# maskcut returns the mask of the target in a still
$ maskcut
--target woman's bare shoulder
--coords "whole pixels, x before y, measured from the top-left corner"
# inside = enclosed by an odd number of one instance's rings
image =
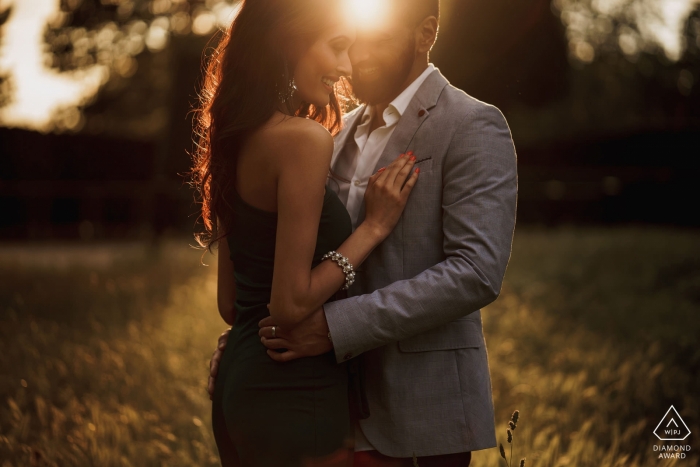
[[[290,117],[276,124],[268,125],[264,130],[267,134],[264,136],[278,136],[267,140],[272,144],[278,144],[286,150],[303,149],[308,149],[312,147],[323,149],[333,148],[333,138],[327,129],[317,122],[309,119],[296,117]]]
[[[310,158],[321,164],[329,164],[332,156],[334,145],[333,137],[327,129],[314,120],[296,117],[286,117],[273,119],[260,128],[253,137],[251,142],[275,158],[282,164],[286,161]]]

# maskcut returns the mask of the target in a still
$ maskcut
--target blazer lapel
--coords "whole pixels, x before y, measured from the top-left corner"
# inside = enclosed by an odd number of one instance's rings
[[[401,154],[408,150],[415,134],[423,123],[430,115],[429,110],[435,106],[440,95],[448,82],[437,69],[429,75],[413,97],[409,105],[397,124],[397,126],[392,135],[376,165],[372,173],[374,173],[380,168],[386,166]]]
[[[406,110],[399,120],[396,127],[372,172],[374,174],[379,168],[387,166],[401,154],[407,151],[416,133],[423,123],[430,115],[429,110],[435,107],[439,97],[448,81],[437,69],[429,75],[415,94]],[[358,225],[364,220],[365,212],[365,203],[363,202],[358,215]]]

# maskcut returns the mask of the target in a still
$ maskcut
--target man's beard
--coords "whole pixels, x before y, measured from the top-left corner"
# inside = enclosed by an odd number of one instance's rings
[[[415,37],[411,35],[396,65],[390,69],[379,68],[379,78],[364,85],[358,78],[358,71],[356,66],[353,72],[353,79],[352,88],[356,98],[362,103],[373,105],[384,102],[388,102],[399,94],[400,87],[404,84],[410,73],[415,59]]]

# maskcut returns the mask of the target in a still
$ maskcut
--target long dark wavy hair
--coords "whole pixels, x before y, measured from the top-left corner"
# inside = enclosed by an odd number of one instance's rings
[[[247,137],[272,117],[279,104],[278,90],[288,89],[289,77],[293,76],[297,60],[313,43],[329,22],[329,18],[336,18],[341,2],[337,0],[244,0],[236,17],[228,28],[219,32],[219,41],[204,66],[204,74],[199,93],[199,107],[194,110],[194,149],[191,155],[193,163],[189,183],[195,190],[196,202],[201,204],[201,215],[205,231],[194,235],[201,248],[211,251],[212,245],[230,233],[232,228],[233,208],[228,201],[235,185],[238,154]],[[329,105],[320,108],[303,101],[299,108],[289,110],[292,115],[309,118],[319,122],[334,135],[341,129],[343,108],[348,103],[352,105],[351,91],[348,81],[340,80],[331,96]]]

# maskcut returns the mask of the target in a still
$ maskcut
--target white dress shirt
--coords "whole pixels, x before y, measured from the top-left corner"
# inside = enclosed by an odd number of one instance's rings
[[[373,108],[367,105],[354,135],[355,147],[345,151],[347,158],[337,165],[336,157],[343,151],[336,151],[330,165],[345,178],[350,179],[350,183],[339,180],[339,197],[345,203],[352,220],[353,232],[357,227],[357,221],[360,209],[362,205],[369,178],[383,151],[397,125],[399,120],[406,110],[417,91],[428,76],[436,69],[433,64],[429,64],[425,71],[388,105],[383,114],[385,125],[376,129],[369,135],[369,130],[374,114]],[[375,450],[362,431],[358,423],[355,423],[355,451]],[[396,154],[394,159],[400,155]]]
[[[344,171],[340,170],[342,176],[350,180],[350,183],[339,181],[339,197],[344,202],[351,217],[353,232],[357,227],[357,220],[369,179],[377,162],[397,125],[399,120],[406,110],[415,94],[427,77],[437,68],[430,63],[424,72],[390,103],[383,113],[385,125],[377,128],[370,135],[369,130],[375,113],[373,107],[368,105],[365,109],[354,136],[355,147],[346,151],[346,155],[350,159],[342,162],[349,168]],[[342,151],[337,151],[330,165],[336,170],[336,156]],[[400,155],[396,154],[394,159]]]

